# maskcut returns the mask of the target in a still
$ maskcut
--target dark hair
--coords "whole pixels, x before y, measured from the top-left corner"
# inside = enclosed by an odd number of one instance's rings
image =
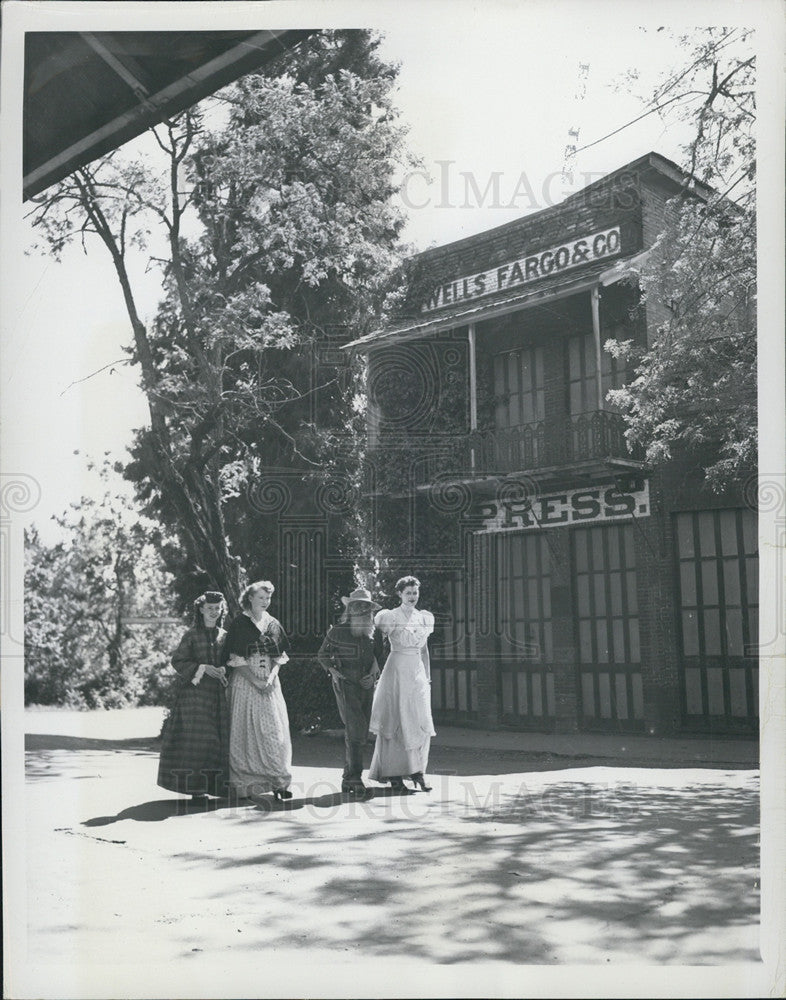
[[[249,584],[243,591],[240,596],[240,606],[245,610],[249,610],[251,597],[259,590],[264,590],[272,595],[276,589],[270,581],[262,580]]]
[[[408,587],[415,586],[420,587],[420,581],[415,577],[410,575],[400,578],[395,585],[395,592],[400,593]]]
[[[201,611],[205,604],[215,604],[220,603],[221,609],[216,625],[217,627],[221,627],[228,609],[223,594],[215,591],[208,591],[199,596],[193,603],[193,622],[195,626],[204,626],[204,621]]]

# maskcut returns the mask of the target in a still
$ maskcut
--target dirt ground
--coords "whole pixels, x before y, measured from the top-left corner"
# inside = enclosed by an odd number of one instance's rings
[[[354,802],[338,793],[343,742],[335,735],[295,736],[292,802],[233,805],[216,799],[196,807],[156,786],[157,742],[139,716],[78,725],[54,714],[36,719],[26,740],[23,961],[17,965],[15,996],[65,997],[502,996],[538,995],[539,976],[552,974],[547,995],[660,995],[683,966],[697,977],[695,995],[749,996],[750,970],[759,960],[758,772],[754,769],[616,768],[589,760],[571,768],[552,755],[435,746],[430,763],[433,791],[400,798],[379,785],[368,802]],[[630,972],[642,962],[651,967],[644,992],[636,992]],[[600,992],[585,992],[597,978]]]

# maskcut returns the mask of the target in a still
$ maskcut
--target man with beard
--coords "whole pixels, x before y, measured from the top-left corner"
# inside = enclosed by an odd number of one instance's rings
[[[368,590],[358,589],[341,599],[345,609],[339,622],[330,628],[318,653],[319,663],[330,676],[338,708],[345,730],[345,765],[342,777],[342,791],[357,797],[365,797],[368,791],[362,780],[363,760],[363,749],[368,737],[373,693],[383,655],[382,635],[374,628],[374,613],[381,607],[372,600]]]

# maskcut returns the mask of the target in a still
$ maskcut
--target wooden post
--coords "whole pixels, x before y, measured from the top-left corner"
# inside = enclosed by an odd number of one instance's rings
[[[475,326],[471,322],[468,326],[469,377],[470,427],[471,433],[477,430],[477,379]],[[473,474],[475,470],[476,459],[474,446],[470,448],[470,467]]]
[[[602,383],[602,352],[600,322],[599,311],[599,285],[595,285],[591,290],[591,301],[593,330],[596,364],[597,409],[601,412],[604,408],[604,403]]]

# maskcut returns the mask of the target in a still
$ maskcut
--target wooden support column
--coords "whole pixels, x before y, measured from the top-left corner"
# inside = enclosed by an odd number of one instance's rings
[[[470,432],[477,431],[477,379],[475,326],[471,322],[468,326],[469,381],[470,425]],[[475,470],[476,459],[474,446],[470,451],[470,466],[473,473]]]
[[[597,407],[600,412],[604,409],[604,403],[602,383],[602,352],[599,307],[599,285],[595,285],[591,290],[591,300],[593,333],[595,350],[596,368]]]
[[[369,394],[367,398],[366,418],[367,446],[370,450],[376,448],[379,444],[380,420],[380,412],[379,407],[375,399]],[[369,351],[365,358],[366,370],[366,379],[367,387],[371,380],[370,375],[374,359],[374,351]]]

